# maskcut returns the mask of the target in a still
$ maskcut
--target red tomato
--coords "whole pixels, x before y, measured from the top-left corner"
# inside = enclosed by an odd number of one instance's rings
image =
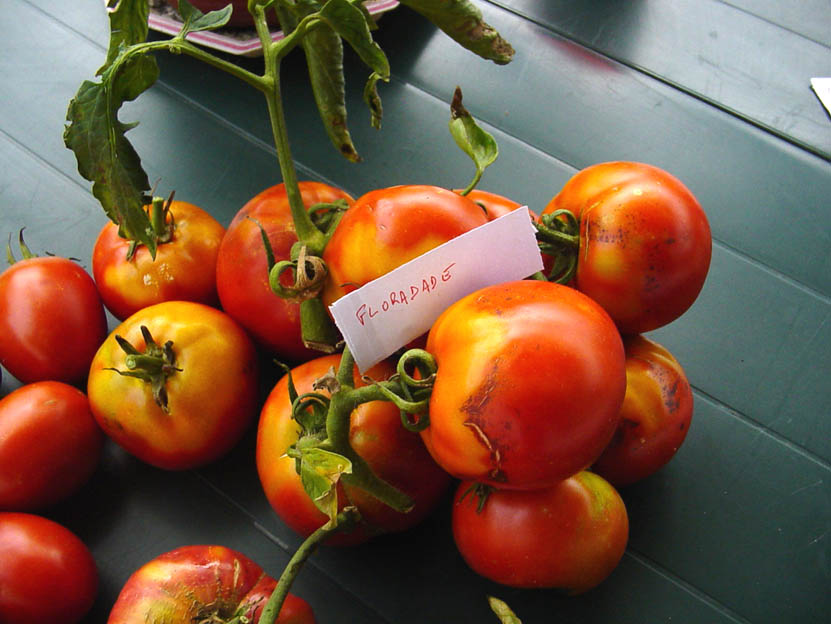
[[[591,465],[605,447],[616,429],[625,389],[624,351],[621,338],[609,316],[593,301],[574,289],[547,282],[526,280],[488,287],[470,294],[449,307],[437,320],[428,334],[427,349],[435,358],[439,368],[429,403],[430,424],[421,434],[436,461],[456,478],[475,480],[501,487],[525,489],[547,487]]]
[[[503,196],[498,194],[478,189],[473,189],[465,196],[478,204],[484,211],[488,220],[491,221],[521,207],[521,204]],[[454,190],[454,192],[460,193],[460,190]]]
[[[265,574],[240,602],[239,611],[253,623],[259,622],[262,612],[267,602],[277,585],[277,580]],[[315,624],[315,619],[312,608],[306,601],[299,597],[289,593],[284,600],[275,624]]]
[[[580,243],[575,286],[601,304],[615,321],[622,332],[628,334],[642,333],[665,325],[681,316],[698,297],[708,273],[712,245],[710,229],[705,213],[694,196],[677,178],[654,166],[630,162],[610,162],[591,166],[577,173],[549,203],[542,214],[561,209],[569,209],[580,221]]]
[[[92,258],[93,275],[105,305],[120,321],[141,309],[163,301],[178,300],[194,301],[210,305],[218,304],[215,267],[219,246],[225,231],[221,224],[204,210],[188,202],[174,201],[169,205],[174,229],[171,241],[158,244],[155,260],[145,246],[137,246],[132,259],[126,259],[131,242],[118,236],[118,227],[112,222],[107,223],[100,232],[94,246]]]
[[[674,357],[662,346],[641,336],[632,336],[625,339],[627,388],[621,411],[620,424],[608,447],[594,465],[592,469],[616,486],[628,485],[651,475],[668,462],[675,454],[687,435],[693,414],[693,394],[683,369]]]
[[[219,310],[194,302],[165,302],[141,310],[124,321],[104,342],[91,365],[88,381],[88,395],[93,415],[105,433],[126,450],[145,462],[165,469],[178,470],[204,465],[227,452],[240,438],[257,412],[257,357],[253,343],[243,330],[229,317]],[[170,341],[174,362],[163,363],[156,358],[155,365],[167,373],[166,380],[160,381],[167,399],[167,413],[155,398],[151,383],[143,379],[122,375],[115,371],[128,371],[128,357],[115,338],[120,336],[141,352],[148,347],[141,326],[148,328],[154,342],[160,346]]]
[[[88,480],[98,465],[102,447],[103,435],[92,416],[87,398],[80,390],[61,382],[44,381],[23,386],[0,401],[0,510],[24,511],[42,508],[62,500],[72,494]]]
[[[269,286],[269,271],[266,253],[258,223],[265,229],[277,261],[289,259],[292,245],[297,241],[284,184],[279,184],[265,190],[246,203],[233,219],[221,244],[217,264],[217,285],[222,308],[251,334],[257,343],[273,353],[293,361],[307,360],[320,354],[304,347],[301,336],[299,304],[288,302],[274,293]],[[318,203],[330,203],[340,199],[351,202],[352,198],[345,192],[325,184],[314,182],[299,182],[304,204],[308,207]]]
[[[107,322],[104,309],[92,278],[76,263],[61,257],[33,257],[16,262],[0,275],[0,362],[15,377],[24,383],[46,380],[74,383],[83,381],[96,350],[107,335]]]
[[[219,545],[184,546],[162,554],[142,566],[131,575],[122,589],[109,615],[108,624],[144,624],[148,622],[229,622],[236,616],[250,614],[261,609],[273,586],[274,580],[266,575],[259,565],[243,554]],[[310,607],[301,599],[289,593],[277,620],[277,624],[314,624],[315,620]],[[256,624],[260,616],[257,611],[256,619],[246,620]]]
[[[416,506],[408,513],[399,513],[362,491],[340,483],[339,490],[341,509],[347,500],[359,508],[362,518],[362,525],[349,533],[337,533],[327,543],[354,544],[365,541],[376,533],[402,531],[415,525],[434,509],[449,483],[449,476],[434,463],[418,435],[404,429],[401,423],[399,409],[389,402],[376,401],[362,404],[352,413],[350,427],[350,442],[354,450],[363,457],[377,475],[413,498]],[[326,522],[327,518],[314,504],[304,489],[295,468],[295,460],[285,455],[287,448],[296,442],[301,428],[291,417],[287,375],[277,383],[263,406],[258,430],[256,459],[260,479],[269,502],[284,522],[301,535],[307,536]],[[312,391],[312,384],[333,366],[337,368],[341,355],[330,355],[307,362],[292,370],[292,378],[299,394]],[[383,380],[394,374],[394,367],[388,362],[383,362],[366,373],[372,379]],[[356,385],[363,385],[356,369]]]
[[[468,565],[477,573],[500,584],[524,588],[561,588],[572,594],[584,592],[596,586],[609,576],[622,558],[628,539],[628,517],[624,503],[615,489],[598,475],[583,471],[549,488],[534,490],[492,490],[480,512],[477,495],[470,491],[474,482],[462,482],[457,491],[452,513],[452,530],[457,547]]]
[[[98,590],[98,575],[95,562],[89,550],[79,538],[60,524],[40,516],[23,513],[0,512],[0,601],[0,622],[12,624],[76,624],[87,614],[93,605]]]
[[[372,191],[359,198],[345,214],[327,245],[323,257],[329,271],[329,278],[322,294],[324,303],[328,306],[345,294],[463,233],[487,222],[484,212],[474,201],[448,190],[432,186],[395,186]]]

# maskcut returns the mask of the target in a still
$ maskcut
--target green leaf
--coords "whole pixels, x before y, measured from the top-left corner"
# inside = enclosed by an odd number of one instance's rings
[[[505,602],[494,597],[489,596],[488,599],[489,604],[493,612],[498,616],[501,623],[504,624],[521,624],[521,621],[514,613]]]
[[[485,169],[498,158],[498,146],[493,136],[488,133],[480,127],[470,113],[463,106],[461,89],[457,86],[451,105],[451,119],[449,123],[449,129],[456,143],[474,162],[477,172],[473,181],[462,194],[466,194],[477,184]]]
[[[508,64],[512,59],[515,50],[497,31],[484,21],[480,10],[467,0],[400,0],[401,4],[409,7],[428,19],[461,45],[483,58],[493,61],[498,64]]]
[[[149,218],[143,207],[150,199],[146,194],[150,187],[147,175],[143,169],[138,155],[124,135],[137,124],[122,123],[118,118],[118,111],[123,103],[134,99],[155,83],[159,72],[154,58],[142,54],[130,57],[123,51],[104,72],[100,83],[84,81],[68,107],[64,139],[66,146],[75,153],[80,175],[93,183],[93,193],[99,201],[110,219],[119,226],[120,235],[143,244],[155,255],[156,242]]]
[[[338,509],[338,505],[336,485],[342,475],[351,473],[352,467],[350,460],[339,454],[317,448],[309,448],[302,451],[300,476],[304,489],[316,505],[329,519],[329,525],[335,521]]]
[[[383,112],[382,103],[377,91],[377,84],[378,80],[383,80],[388,83],[389,78],[384,78],[378,74],[373,72],[370,76],[365,86],[363,93],[363,99],[370,111],[371,119],[371,124],[373,128],[380,129]]]
[[[96,75],[101,75],[106,69],[110,67],[122,50],[126,47],[146,40],[148,31],[149,3],[145,0],[110,0],[107,6],[111,7],[117,5],[115,9],[109,13],[110,27],[110,39],[105,64],[97,71]]]
[[[347,125],[347,112],[345,100],[345,81],[343,67],[343,49],[341,38],[328,24],[323,24],[307,33],[303,39],[302,44],[306,57],[313,92],[322,121],[330,140],[342,155],[352,162],[358,162],[360,158],[352,141]]]
[[[328,0],[319,13],[320,17],[326,21],[342,38],[348,42],[367,66],[385,80],[389,80],[390,70],[389,63],[385,54],[372,37],[367,13],[352,4],[347,0]]]
[[[189,3],[188,0],[179,0],[178,4],[179,8],[179,13],[183,21],[183,26],[177,37],[184,38],[188,33],[200,31],[213,30],[225,26],[230,19],[233,9],[233,5],[229,4],[222,9],[208,12],[204,14]]]

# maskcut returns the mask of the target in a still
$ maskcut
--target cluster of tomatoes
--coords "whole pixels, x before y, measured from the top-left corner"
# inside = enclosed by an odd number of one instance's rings
[[[540,232],[555,230],[572,242],[542,246],[547,268],[564,266],[556,255],[577,251],[566,285],[535,278],[480,289],[447,308],[422,343],[438,365],[429,402],[429,424],[417,434],[402,427],[400,410],[388,400],[363,403],[350,415],[349,442],[377,476],[409,496],[414,504],[409,513],[395,511],[359,489],[338,483],[339,504],[357,507],[361,520],[352,531],[334,534],[329,543],[356,544],[378,533],[408,529],[434,510],[453,480],[458,480],[451,525],[459,550],[473,570],[497,582],[520,587],[560,587],[576,593],[596,586],[617,566],[628,537],[627,513],[616,487],[642,479],[667,463],[683,441],[692,416],[692,396],[681,366],[665,349],[639,334],[674,321],[695,301],[708,271],[711,243],[706,217],[693,196],[678,180],[658,168],[635,163],[607,163],[581,170],[543,210]],[[297,532],[308,536],[328,520],[306,493],[294,460],[285,454],[302,433],[292,409],[292,393],[327,392],[314,383],[339,364],[340,354],[322,356],[303,345],[298,304],[277,297],[268,282],[271,263],[288,258],[297,240],[285,187],[277,185],[249,200],[226,229],[204,211],[186,202],[169,201],[162,215],[171,228],[154,256],[120,237],[116,225],[105,225],[94,246],[91,276],[68,258],[27,257],[0,274],[0,363],[25,385],[0,401],[0,463],[0,558],[20,564],[1,566],[0,585],[20,588],[0,595],[0,620],[78,622],[95,599],[95,565],[84,545],[64,529],[33,513],[73,494],[96,469],[104,434],[143,461],[163,469],[180,470],[207,464],[230,450],[259,415],[256,464],[264,492],[278,515]],[[464,195],[432,186],[403,186],[373,191],[355,200],[341,190],[321,183],[299,183],[305,206],[344,201],[349,205],[322,254],[329,275],[321,296],[326,304],[436,246],[520,205],[482,190]],[[185,546],[151,561],[132,576],[113,609],[110,622],[144,621],[154,609],[171,608],[188,617],[257,617],[275,584],[253,561],[226,548]],[[257,365],[259,352],[296,364],[260,404]],[[23,569],[64,579],[65,598],[34,596]],[[59,566],[38,561],[37,543],[45,543],[43,522],[67,554]],[[187,579],[187,597],[160,585],[147,589],[161,567]],[[283,606],[279,622],[313,622],[309,606],[295,598]],[[355,386],[396,376],[395,362],[384,361],[362,376],[355,372]],[[230,575],[228,585],[203,580],[193,571],[206,563]],[[108,336],[104,305],[122,323]],[[147,597],[140,605],[130,602],[139,586]],[[269,259],[262,238],[267,237],[274,258]]]

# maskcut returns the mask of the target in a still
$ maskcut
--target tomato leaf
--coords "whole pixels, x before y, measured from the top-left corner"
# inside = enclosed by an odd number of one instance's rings
[[[341,39],[330,26],[324,24],[308,32],[301,43],[305,53],[313,92],[323,124],[330,139],[339,152],[351,162],[359,162],[360,158],[354,145],[347,127],[347,113],[345,101],[345,81],[343,69],[343,47]]]
[[[75,153],[80,175],[93,183],[93,194],[99,201],[110,219],[119,226],[119,232],[123,237],[145,244],[155,254],[155,238],[148,215],[142,208],[151,199],[144,194],[151,187],[138,155],[124,135],[137,124],[122,123],[118,118],[118,110],[125,101],[133,100],[155,82],[159,74],[155,59],[142,54],[120,64],[117,60],[104,71],[100,83],[84,81],[68,108],[64,139],[66,146]]]
[[[373,40],[369,24],[370,20],[367,13],[352,4],[347,0],[328,0],[319,13],[320,17],[325,20],[342,38],[346,40],[368,67],[383,79],[388,81],[390,74],[390,68],[388,60],[385,54],[378,44]]]
[[[105,64],[97,71],[96,75],[100,75],[111,65],[123,48],[146,40],[148,31],[149,3],[145,0],[108,0],[108,8],[115,6],[115,9],[109,12],[110,30],[110,39]]]
[[[484,21],[480,10],[467,0],[400,0],[401,4],[409,7],[428,19],[462,46],[483,58],[493,61],[498,64],[508,64],[512,59],[515,50],[496,30]]]
[[[378,74],[373,72],[370,76],[365,86],[363,93],[364,100],[370,111],[371,117],[371,126],[380,130],[383,112],[382,103],[377,91],[377,84],[378,80],[383,80],[388,83],[389,78],[384,78]]]
[[[390,67],[386,55],[377,43],[372,38],[368,14],[346,0],[328,0],[320,11],[320,17],[327,21],[341,37],[349,43],[368,67],[385,79],[389,79]]]
[[[341,455],[318,448],[309,448],[302,451],[300,476],[304,489],[313,501],[316,507],[328,517],[330,526],[336,521],[338,506],[336,485],[342,475],[351,473],[352,467],[350,460]]]
[[[477,172],[473,181],[463,193],[467,193],[477,184],[485,169],[498,158],[498,146],[493,136],[481,128],[472,116],[462,104],[462,90],[457,86],[451,105],[451,119],[449,123],[449,129],[456,143],[474,162]]]
[[[209,12],[204,14],[193,6],[186,0],[179,0],[179,13],[183,20],[183,26],[177,37],[184,38],[188,33],[193,32],[216,29],[226,25],[230,19],[233,8],[231,4],[219,10]]]

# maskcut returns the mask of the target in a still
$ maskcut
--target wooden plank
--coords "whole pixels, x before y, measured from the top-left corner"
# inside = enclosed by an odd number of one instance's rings
[[[693,427],[687,445],[664,472],[625,494],[633,521],[631,550],[610,581],[581,599],[562,599],[549,592],[520,592],[491,586],[468,573],[452,547],[444,514],[406,536],[386,538],[354,551],[321,550],[313,561],[348,594],[373,605],[391,622],[425,621],[422,602],[435,621],[488,621],[482,597],[487,590],[513,601],[527,621],[549,620],[553,610],[572,621],[737,621],[816,621],[828,605],[810,592],[824,582],[829,506],[827,464],[791,443],[827,413],[828,390],[820,384],[828,375],[827,298],[789,279],[790,264],[775,262],[785,276],[774,273],[755,256],[721,243],[717,246],[712,277],[701,300],[683,320],[657,335],[681,358],[699,392]],[[152,175],[172,175],[200,198],[224,197],[211,207],[225,218],[270,177],[273,155],[266,147],[268,134],[259,94],[226,93],[231,82],[187,59],[163,57],[163,84],[125,116],[143,120],[134,137]],[[470,177],[470,165],[454,151],[444,129],[446,105],[438,77],[427,81],[416,69],[383,88],[388,117],[381,137],[361,128],[356,134],[368,162],[358,166],[344,164],[323,141],[297,64],[286,69],[294,141],[306,173],[324,175],[354,191],[420,177],[454,186]],[[39,98],[17,96],[4,89],[0,102],[0,126],[7,135],[0,149],[22,165],[0,187],[19,178],[46,196],[62,197],[75,169],[46,127],[74,90],[43,88],[30,72],[48,66],[22,45],[22,38],[12,39],[17,57],[2,67],[28,73],[25,89]],[[541,203],[575,170],[571,155],[592,154],[593,142],[540,151],[534,126],[511,118],[531,113],[528,104],[515,113],[501,100],[490,117],[504,153],[487,177],[518,196],[529,191]],[[297,541],[268,510],[254,476],[249,439],[229,459],[198,473],[263,529],[290,548]],[[141,470],[140,489],[151,483],[147,497],[108,499],[109,511],[89,531],[113,538],[110,551],[98,544],[108,567],[118,555],[117,529],[143,531],[137,516],[157,505],[158,481],[172,481],[163,496],[192,481]],[[86,76],[82,68],[100,63],[101,47],[57,24],[52,52],[72,50],[52,59],[51,72]],[[169,541],[192,535],[193,517],[180,509],[156,511]],[[484,102],[489,84],[500,94],[503,87],[488,82],[495,68],[475,62],[465,75],[478,80],[472,102]],[[418,582],[428,584],[416,610],[399,602]],[[790,411],[762,427],[770,397]],[[25,2],[13,0],[14,16],[41,24]],[[441,38],[424,43],[424,62],[440,58]],[[796,238],[799,245],[815,246],[823,234],[800,229]],[[390,573],[401,555],[412,565],[399,581]],[[781,569],[796,571],[801,589],[780,581]],[[240,518],[219,521],[224,535],[233,536]],[[717,198],[726,191],[702,178],[699,185]],[[677,109],[678,120],[698,111],[664,98]],[[756,142],[782,159],[779,142]],[[817,381],[813,397],[796,392],[813,379]],[[739,125],[731,137],[756,136],[753,130]],[[579,79],[583,58],[563,75]],[[206,170],[215,181],[207,190],[198,188]],[[349,93],[351,109],[359,112],[356,84]],[[748,193],[755,181],[749,178],[733,193]],[[811,167],[812,160],[794,159],[790,168]],[[347,617],[355,611],[347,604],[332,617]],[[717,237],[732,236],[723,219]],[[648,82],[647,101],[661,90]],[[434,67],[461,60],[452,53]],[[509,30],[522,30],[521,22],[511,18]],[[540,68],[530,64],[524,69],[533,77]],[[764,199],[765,188],[752,194],[752,200]],[[187,163],[177,146],[188,145]],[[86,204],[82,194],[70,203]],[[697,139],[703,147],[713,135]],[[779,336],[781,318],[788,328]]]
[[[581,4],[563,0],[542,3],[531,0],[498,0],[494,2],[586,47],[657,78],[762,127],[831,160],[831,127],[827,114],[810,89],[810,78],[827,74],[831,60],[830,47],[768,20],[783,19],[788,14],[798,14],[804,19],[811,15],[809,5],[804,13],[780,3],[781,8],[759,7],[767,20],[717,0],[676,0],[672,2],[597,2]],[[829,6],[825,3],[825,12],[814,6],[814,13],[823,14],[817,28],[831,22]]]
[[[48,516],[70,528],[92,549],[101,574],[99,592],[95,605],[85,621],[89,624],[105,622],[114,601],[130,574],[155,556],[181,546],[193,544],[218,544],[237,550],[259,563],[267,573],[278,577],[292,555],[255,524],[255,520],[228,500],[218,496],[215,490],[195,472],[170,473],[144,465],[108,442],[100,466],[89,483],[69,502],[49,510]],[[291,590],[310,601],[319,622],[376,624],[390,622],[369,605],[344,589],[324,571],[314,565],[308,565]]]
[[[778,25],[789,29],[824,45],[831,47],[831,13],[827,0],[800,0],[798,5],[784,3],[779,0],[721,0],[728,4],[734,6]]]
[[[484,17],[521,49],[514,62],[499,69],[462,51],[405,11],[389,13],[377,37],[390,57],[397,78],[447,101],[456,82],[462,82],[468,109],[480,119],[575,168],[609,160],[638,160],[661,166],[679,177],[698,197],[709,216],[716,239],[825,295],[831,294],[831,237],[827,228],[817,227],[828,219],[827,199],[831,194],[831,167],[827,162],[707,104],[497,8],[484,5]],[[550,187],[549,197],[560,189]]]

